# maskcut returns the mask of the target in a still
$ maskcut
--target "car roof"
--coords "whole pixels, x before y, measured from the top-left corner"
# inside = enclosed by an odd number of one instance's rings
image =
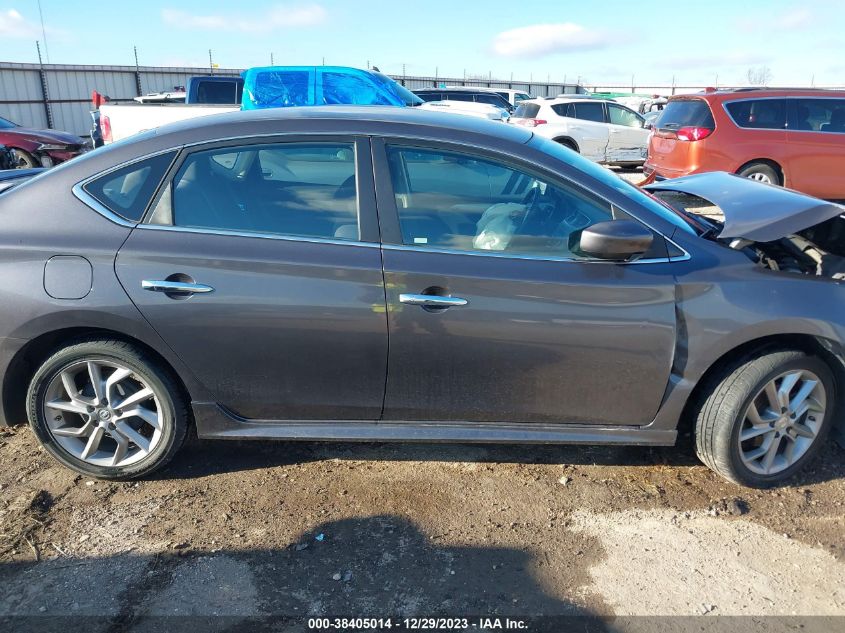
[[[845,98],[845,90],[802,88],[742,88],[715,90],[671,96],[669,100],[700,99],[711,101],[723,101],[743,99],[778,97],[818,97]]]
[[[413,90],[414,93],[420,92],[464,92],[490,94],[498,94],[498,91],[494,89],[478,87],[444,87],[442,88],[430,87],[420,88]]]
[[[499,88],[475,86],[447,86],[442,88],[424,88],[419,90],[449,90],[474,91],[494,93],[519,93],[528,94],[528,92],[524,90],[503,88]]]
[[[196,118],[170,124],[157,129],[159,137],[191,130],[239,123],[262,122],[295,123],[299,121],[323,121],[328,129],[338,129],[337,123],[364,124],[394,124],[432,128],[481,134],[492,134],[522,143],[527,142],[531,135],[515,134],[512,127],[474,117],[424,111],[411,107],[385,106],[358,106],[332,105],[265,109],[254,111],[239,111]],[[284,129],[279,131],[289,132],[292,130]]]
[[[96,173],[120,163],[184,146],[267,137],[270,143],[275,136],[323,136],[327,138],[374,135],[391,138],[425,139],[473,145],[506,151],[515,144],[522,145],[528,143],[534,135],[530,130],[479,117],[396,106],[361,106],[333,105],[280,108],[232,112],[202,116],[161,126],[87,153],[52,170],[65,174],[67,179],[77,182],[87,175]]]
[[[607,101],[606,99],[587,97],[581,97],[574,95],[571,97],[539,97],[529,100],[524,100],[520,103],[535,103],[539,105],[554,105],[562,103],[571,103],[576,102],[581,103],[585,101],[593,101],[599,103]]]

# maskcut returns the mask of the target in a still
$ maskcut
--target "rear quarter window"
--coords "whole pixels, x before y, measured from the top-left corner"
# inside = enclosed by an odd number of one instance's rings
[[[741,128],[760,129],[782,129],[786,127],[786,99],[758,99],[727,102],[725,108],[734,122]]]
[[[110,172],[92,180],[83,187],[86,192],[110,211],[120,217],[133,222],[140,221],[149,203],[176,154],[174,151],[151,157]]]
[[[704,127],[715,128],[715,124],[709,104],[705,101],[700,99],[671,100],[663,110],[659,120],[659,126],[663,128],[678,129],[684,127]]]

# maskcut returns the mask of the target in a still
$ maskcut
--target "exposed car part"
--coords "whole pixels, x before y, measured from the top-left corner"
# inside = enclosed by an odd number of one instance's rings
[[[711,220],[716,237],[732,248],[747,253],[751,259],[772,270],[824,276],[839,280],[845,278],[845,221],[842,217],[845,207],[790,190],[771,186],[743,177],[723,172],[710,172],[651,184],[643,187],[650,192],[674,192],[705,200],[720,208],[724,216],[722,221]],[[668,203],[678,205],[678,200],[665,199]]]

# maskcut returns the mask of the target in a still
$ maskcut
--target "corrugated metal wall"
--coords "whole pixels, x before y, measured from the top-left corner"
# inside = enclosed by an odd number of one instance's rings
[[[119,66],[49,65],[9,63],[0,63],[0,115],[27,127],[60,129],[83,136],[88,134],[91,126],[91,92],[95,90],[110,97],[115,102],[130,100],[138,95],[168,90],[176,86],[186,86],[189,76],[209,74],[209,68],[174,68]],[[545,96],[573,90],[573,86],[506,81],[433,77],[395,77],[396,80],[413,89],[443,85],[465,85],[524,90],[532,94]],[[242,69],[215,69],[214,75],[239,75]],[[42,78],[46,88],[46,101],[42,85]]]
[[[189,76],[209,74],[209,68],[66,65],[43,65],[0,62],[0,115],[27,127],[43,128],[51,127],[86,136],[91,128],[90,108],[91,91],[95,90],[110,97],[116,102],[130,100],[140,94],[169,90],[176,86],[186,86]],[[413,89],[443,85],[462,85],[523,90],[535,96],[551,96],[575,91],[575,85],[516,81],[407,76],[393,76],[396,80]],[[215,69],[214,74],[225,75],[239,75],[242,69]],[[658,91],[652,88],[648,92]]]

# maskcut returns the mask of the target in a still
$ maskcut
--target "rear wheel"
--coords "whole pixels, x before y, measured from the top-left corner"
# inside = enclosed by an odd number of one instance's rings
[[[43,446],[63,464],[83,474],[105,479],[129,479],[147,474],[165,465],[178,450],[185,439],[188,423],[187,405],[173,377],[156,361],[126,342],[108,339],[89,339],[70,345],[56,352],[43,363],[34,376],[29,388],[27,409],[30,425]]]
[[[577,153],[579,153],[579,150],[576,144],[572,141],[568,139],[559,139],[556,141],[560,144]]]
[[[767,353],[734,367],[712,389],[699,412],[696,423],[696,450],[703,462],[726,478],[737,483],[754,487],[767,487],[780,484],[804,467],[817,453],[828,434],[835,403],[835,382],[829,367],[820,359],[796,350]]]
[[[769,164],[760,162],[755,162],[744,167],[739,171],[739,175],[763,183],[775,185],[782,185],[781,177],[777,170]]]

